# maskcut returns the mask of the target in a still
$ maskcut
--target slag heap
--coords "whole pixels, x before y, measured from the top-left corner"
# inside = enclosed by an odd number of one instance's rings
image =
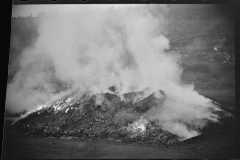
[[[164,92],[160,90],[152,93],[147,89],[141,92],[133,92],[121,95],[112,91],[108,93],[96,94],[87,93],[82,94],[79,99],[79,94],[75,93],[64,97],[60,100],[54,102],[50,104],[39,106],[39,109],[31,113],[28,113],[21,117],[20,120],[14,123],[13,127],[16,131],[31,135],[42,136],[65,137],[76,137],[82,139],[103,139],[114,140],[124,142],[142,142],[152,144],[169,144],[184,140],[184,139],[177,134],[172,133],[165,129],[161,125],[162,122],[152,116],[154,111],[163,109],[167,97]],[[187,126],[189,130],[193,129],[190,124],[185,123],[178,120],[178,124],[183,124]],[[195,128],[196,132],[201,130]],[[220,112],[222,110],[215,110]]]
[[[128,142],[142,141],[148,143],[154,143],[161,144],[166,143],[170,144],[178,141],[179,137],[161,129],[157,124],[156,121],[151,120],[149,114],[151,114],[151,108],[159,106],[164,102],[164,96],[156,98],[154,93],[150,94],[145,90],[141,92],[133,92],[125,94],[121,96],[116,93],[112,92],[92,95],[88,93],[83,95],[77,99],[78,96],[73,94],[70,96],[66,97],[47,105],[39,106],[39,109],[33,112],[25,114],[13,126],[16,131],[38,136],[70,137],[76,137],[86,139],[107,139]],[[165,94],[160,90],[158,94]]]

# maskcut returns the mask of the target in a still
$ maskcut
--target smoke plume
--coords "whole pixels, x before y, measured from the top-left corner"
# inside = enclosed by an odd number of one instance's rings
[[[217,121],[217,117],[208,110],[213,107],[208,99],[201,96],[195,91],[193,85],[185,85],[181,83],[181,78],[182,69],[180,65],[181,59],[180,55],[165,52],[169,47],[169,40],[165,37],[167,20],[165,16],[168,12],[167,5],[138,5],[127,7],[113,7],[88,9],[84,8],[78,12],[69,14],[50,16],[42,16],[39,21],[38,28],[39,36],[35,44],[29,47],[24,50],[20,59],[20,69],[16,74],[13,80],[8,84],[7,89],[6,105],[8,110],[14,113],[24,111],[30,111],[35,110],[37,106],[50,102],[74,91],[78,91],[82,93],[90,92],[94,94],[109,92],[109,87],[114,86],[120,95],[128,92],[139,91],[149,88],[152,93],[161,90],[165,93],[167,97],[162,107],[155,106],[153,110],[149,112],[149,117],[153,119],[158,119],[160,125],[163,129],[175,134],[182,138],[189,138],[198,134],[196,130],[190,130],[184,123],[188,124],[196,128],[201,128],[209,120]],[[156,93],[155,96],[161,96]]]

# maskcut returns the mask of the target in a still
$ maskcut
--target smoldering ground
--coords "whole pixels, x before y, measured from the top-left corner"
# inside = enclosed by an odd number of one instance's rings
[[[168,22],[167,16],[168,14],[168,5],[138,5],[134,6],[116,7],[83,8],[79,12],[61,15],[43,16],[38,20],[38,30],[39,34],[38,38],[34,44],[24,49],[19,60],[19,69],[12,80],[7,87],[6,106],[8,110],[14,113],[24,111],[32,111],[37,109],[40,104],[47,104],[63,96],[77,91],[79,95],[89,92],[92,94],[104,93],[109,92],[110,87],[115,86],[117,92],[121,95],[125,93],[136,91],[141,91],[147,88],[153,93],[161,90],[165,93],[167,97],[163,105],[155,106],[149,111],[148,118],[157,120],[162,129],[177,135],[183,139],[198,135],[197,129],[202,128],[205,124],[207,120],[216,121],[218,117],[210,111],[214,106],[210,101],[197,93],[192,85],[183,84],[181,80],[181,56],[175,53],[166,53],[165,50],[169,48],[169,41],[165,36],[167,29],[165,27]],[[188,128],[186,124],[194,126],[194,128]],[[157,98],[159,93],[155,93]]]

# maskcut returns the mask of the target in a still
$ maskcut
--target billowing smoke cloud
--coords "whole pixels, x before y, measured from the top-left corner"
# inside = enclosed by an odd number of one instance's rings
[[[162,107],[155,107],[149,116],[158,120],[163,129],[178,135],[183,138],[188,138],[198,134],[194,129],[189,130],[185,124],[180,122],[185,122],[197,128],[201,127],[205,124],[205,120],[216,120],[216,117],[207,110],[213,106],[210,102],[195,91],[192,85],[183,85],[180,78],[182,70],[180,66],[180,56],[172,53],[166,53],[165,51],[169,46],[169,41],[164,35],[167,29],[163,26],[168,22],[164,17],[167,13],[167,5],[161,5],[153,6],[151,5],[140,5],[136,6],[115,8],[113,7],[105,8],[83,9],[76,13],[57,16],[45,16],[40,18],[39,25],[39,37],[36,43],[32,47],[26,48],[20,60],[20,69],[15,76],[13,80],[7,87],[7,94],[6,105],[11,112],[20,112],[24,110],[30,111],[36,109],[36,106],[46,103],[72,92],[78,90],[82,93],[89,91],[95,94],[105,92],[109,92],[109,87],[115,86],[119,94],[135,91],[141,91],[148,88],[153,92],[160,90],[164,91],[167,97]]]

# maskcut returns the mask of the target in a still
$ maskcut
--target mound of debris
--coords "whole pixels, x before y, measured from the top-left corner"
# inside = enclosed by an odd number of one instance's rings
[[[115,93],[105,93],[94,95],[83,95],[80,99],[76,100],[73,96],[67,97],[61,100],[48,105],[37,111],[27,114],[12,125],[13,131],[22,133],[27,135],[36,136],[67,138],[79,138],[83,140],[92,140],[103,139],[129,143],[138,142],[154,145],[171,144],[179,141],[179,137],[163,130],[153,121],[151,121],[144,116],[151,107],[157,104],[158,106],[164,101],[165,97],[163,92],[159,91],[163,96],[157,99],[154,93],[147,96],[143,94],[147,93],[143,91],[144,92],[133,92],[125,94],[122,97]]]
[[[86,140],[102,139],[113,140],[120,142],[141,142],[151,144],[170,144],[178,141],[178,137],[162,130],[155,122],[151,122],[144,118],[144,114],[156,103],[161,103],[165,98],[159,99],[152,94],[144,98],[144,92],[133,92],[125,94],[121,97],[114,93],[107,93],[89,96],[90,95],[84,95],[77,101],[70,97],[66,98],[44,107],[41,109],[26,115],[12,125],[14,131],[34,136],[47,136],[63,138],[76,137]]]

